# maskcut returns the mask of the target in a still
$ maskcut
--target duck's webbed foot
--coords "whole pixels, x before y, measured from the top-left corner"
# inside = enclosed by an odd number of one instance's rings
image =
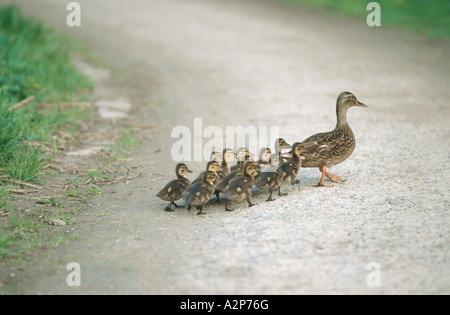
[[[330,180],[334,182],[345,182],[346,180],[346,179],[338,177],[338,176],[333,175],[328,172],[325,172],[325,176]]]
[[[318,184],[314,185],[316,187],[330,187],[334,186],[332,184],[330,185],[324,183],[324,179],[327,172],[326,173],[327,167],[325,166],[321,167],[319,169],[321,172],[322,173],[320,181],[319,180]]]

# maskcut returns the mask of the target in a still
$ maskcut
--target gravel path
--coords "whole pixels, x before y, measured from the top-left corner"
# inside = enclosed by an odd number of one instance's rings
[[[176,0],[82,1],[82,27],[67,28],[64,0],[17,1],[28,15],[35,16],[85,42],[111,66],[124,95],[133,102],[133,119],[161,128],[134,156],[144,176],[128,183],[105,189],[102,195],[95,197],[85,219],[70,232],[79,238],[55,249],[42,250],[44,258],[25,270],[15,272],[17,285],[21,292],[51,294],[145,293],[156,294],[301,294],[305,293],[406,294],[450,294],[449,257],[449,153],[450,41],[427,38],[387,27],[369,28],[363,20],[350,20],[303,8],[262,1]],[[175,162],[171,161],[171,129],[178,124],[192,127],[194,117],[203,117],[203,126],[250,125],[280,126],[280,133],[289,142],[301,141],[311,134],[332,129],[335,124],[335,105],[337,94],[346,90],[353,92],[369,108],[351,108],[347,116],[357,139],[357,149],[347,161],[332,168],[331,172],[348,180],[331,188],[312,188],[321,175],[317,169],[302,169],[299,176],[302,184],[284,188],[289,195],[270,203],[264,202],[266,194],[256,194],[256,207],[243,206],[230,213],[211,203],[203,217],[182,208],[172,213],[164,212],[165,203],[154,197],[165,181],[172,178]],[[73,260],[81,265],[82,285],[76,289],[66,286],[66,265]],[[368,285],[377,269],[367,269],[368,265],[380,268],[379,286]],[[207,162],[190,162],[189,167],[199,173]],[[167,174],[165,180],[157,181],[154,174]]]

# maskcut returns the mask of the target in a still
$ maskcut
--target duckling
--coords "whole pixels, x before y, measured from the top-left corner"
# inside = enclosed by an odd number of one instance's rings
[[[271,162],[269,166],[261,172],[260,176],[256,181],[256,187],[263,190],[270,190],[270,195],[266,201],[273,201],[272,195],[274,188],[276,189],[280,186],[282,177],[282,171],[279,167],[280,163],[280,157],[278,153],[276,153],[271,155]]]
[[[215,161],[220,162],[222,158],[222,154],[220,152],[216,151],[212,151],[210,157],[210,161]]]
[[[291,147],[291,145],[286,142],[283,138],[277,138],[275,142],[275,150],[278,154],[280,158],[280,161],[283,162],[287,160],[286,158],[282,157],[282,149],[285,148],[287,149]]]
[[[271,149],[266,147],[265,147],[260,150],[259,160],[256,162],[258,167],[263,168],[269,166],[272,155]]]
[[[261,179],[257,182],[256,186],[264,190],[269,190],[270,194],[266,201],[273,201],[272,194],[275,189],[277,190],[279,196],[284,196],[288,193],[282,193],[280,189],[281,185],[291,183],[292,185],[299,182],[297,179],[297,176],[300,170],[302,162],[302,157],[301,155],[304,150],[304,145],[301,143],[295,143],[292,147],[292,154],[291,158],[287,161],[280,164],[276,170],[271,172],[266,172],[261,175]],[[288,156],[284,155],[283,154],[283,158]]]
[[[224,193],[223,192],[227,187],[230,182],[234,177],[242,172],[242,168],[245,161],[249,160],[252,158],[251,154],[247,148],[239,148],[238,151],[237,158],[238,156],[238,161],[236,165],[230,168],[230,172],[223,178],[217,186],[216,189],[215,193],[217,200],[218,203],[220,203],[220,193]]]
[[[287,193],[281,193],[280,186],[289,183],[293,185],[300,182],[297,179],[298,174],[302,166],[302,161],[303,159],[302,154],[306,148],[303,143],[296,142],[292,146],[292,155],[291,159],[285,162],[281,163],[279,167],[280,173],[281,178],[279,178],[279,183],[280,183],[278,187],[276,187],[278,191],[278,195],[281,196],[287,195]],[[313,147],[308,145],[309,148]]]
[[[215,172],[211,171],[206,171],[202,178],[202,182],[197,183],[189,187],[184,194],[184,199],[189,211],[190,211],[192,206],[195,206],[199,211],[196,215],[205,214],[201,211],[203,210],[203,205],[207,203],[210,199],[214,192],[215,188],[215,183],[217,176]]]
[[[272,154],[271,153],[271,149],[266,147],[265,147],[260,150],[259,159],[256,163],[258,173],[255,177],[255,181],[257,181],[261,174],[266,168],[270,166],[271,158]]]
[[[337,123],[333,131],[314,134],[302,142],[314,142],[320,146],[315,152],[308,154],[304,154],[303,167],[318,167],[322,174],[317,186],[334,186],[324,184],[324,178],[326,175],[328,179],[334,182],[343,182],[345,179],[330,174],[327,169],[346,160],[354,151],[356,143],[354,134],[347,121],[347,110],[351,107],[355,106],[362,107],[369,107],[361,102],[350,92],[342,92],[337,99],[336,107]]]
[[[169,205],[163,210],[168,211],[174,211],[171,206],[173,205],[178,209],[178,205],[174,201],[181,199],[183,191],[190,185],[190,180],[185,177],[186,173],[192,173],[184,163],[178,163],[176,167],[175,171],[177,178],[169,182],[156,196],[160,198],[165,201],[170,201]]]
[[[240,174],[234,177],[225,190],[224,194],[227,200],[225,207],[225,211],[233,211],[228,207],[233,203],[237,203],[242,201],[246,199],[249,207],[254,206],[254,205],[251,201],[252,193],[252,189],[255,183],[254,176],[258,173],[256,163],[253,161],[246,161],[243,166],[243,173]]]
[[[231,172],[239,171],[242,170],[242,165],[243,167],[244,162],[252,158],[252,154],[250,153],[248,148],[239,148],[237,152],[237,157],[238,161],[236,165],[232,166],[230,169]]]
[[[220,181],[227,175],[231,172],[229,161],[236,158],[237,156],[235,152],[231,149],[225,148],[222,153],[222,158],[221,169],[223,169],[219,172],[218,173],[220,180]]]
[[[218,161],[214,160],[212,160],[207,163],[206,170],[199,174],[199,176],[194,180],[192,182],[189,186],[196,185],[194,184],[200,183],[203,181],[203,177],[204,175],[207,171],[211,171],[215,173],[217,173],[222,170]]]

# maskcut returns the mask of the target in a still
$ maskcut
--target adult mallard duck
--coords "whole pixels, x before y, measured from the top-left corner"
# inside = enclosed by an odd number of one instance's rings
[[[236,175],[232,180],[227,187],[223,192],[227,200],[225,207],[225,211],[233,211],[228,207],[233,203],[237,203],[242,201],[247,200],[249,208],[254,205],[251,201],[252,193],[252,189],[255,183],[254,176],[258,173],[256,163],[253,161],[246,161],[243,166],[243,173]]]
[[[330,180],[334,182],[343,182],[345,179],[330,174],[327,169],[346,160],[354,151],[356,143],[354,134],[347,121],[347,110],[351,107],[355,106],[364,107],[368,105],[361,103],[351,92],[343,92],[338,96],[336,105],[337,123],[333,131],[315,134],[302,141],[305,142],[315,143],[320,147],[312,153],[306,153],[302,155],[304,158],[302,162],[302,167],[318,167],[322,174],[320,180],[316,186],[332,186],[323,183],[325,175]]]
[[[169,205],[165,209],[165,211],[174,211],[171,206],[173,205],[178,209],[178,205],[174,201],[181,199],[183,191],[190,185],[190,180],[185,177],[186,173],[192,173],[184,163],[180,163],[176,165],[175,171],[177,179],[170,181],[156,196],[160,198],[165,201],[170,201]]]
[[[194,205],[199,211],[197,215],[203,214],[202,210],[204,205],[209,201],[214,192],[215,188],[215,183],[217,176],[215,172],[211,171],[206,171],[202,178],[202,182],[200,182],[190,186],[185,192],[184,195],[185,202],[188,207],[189,212]]]

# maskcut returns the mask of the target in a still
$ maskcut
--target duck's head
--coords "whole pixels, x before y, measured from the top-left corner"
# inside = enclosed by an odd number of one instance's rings
[[[283,138],[278,138],[277,140],[276,138],[275,144],[275,148],[278,149],[278,152],[282,152],[280,151],[284,148],[289,148],[291,145],[286,142]]]
[[[185,163],[179,163],[178,165],[177,163],[176,170],[175,169],[177,176],[185,176],[186,173],[194,173],[190,170],[189,170]]]
[[[270,162],[271,154],[272,153],[270,148],[262,148],[260,151],[260,155],[259,157],[260,161],[264,163],[268,163]]]
[[[243,168],[244,174],[250,175],[250,176],[254,177],[258,175],[259,171],[258,171],[256,163],[253,161],[252,161],[249,160],[244,163]]]
[[[357,99],[353,93],[345,91],[341,93],[338,97],[337,102],[337,108],[346,107],[344,108],[349,108],[353,106],[365,107],[369,107],[367,105],[361,102]]]
[[[223,151],[222,156],[223,154],[223,160],[226,161],[232,160],[236,158],[237,158],[237,156],[233,149],[225,148]]]
[[[207,163],[207,171],[217,172],[217,171],[221,170],[221,167],[218,161],[212,160]]]
[[[203,176],[203,181],[210,184],[214,184],[215,180],[216,182],[217,177],[216,173],[212,171],[206,171],[204,175]]]

